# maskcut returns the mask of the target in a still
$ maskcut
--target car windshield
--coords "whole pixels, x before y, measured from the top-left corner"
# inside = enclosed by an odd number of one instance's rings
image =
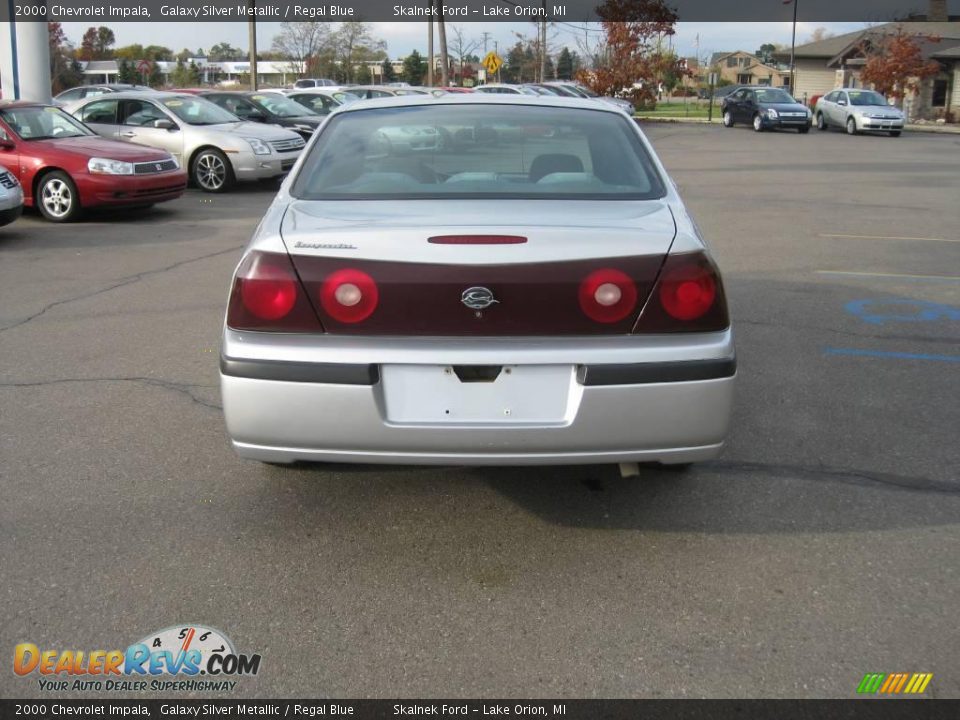
[[[796,103],[795,99],[786,91],[778,89],[760,89],[755,91],[757,96],[758,102],[767,104],[780,103]]]
[[[58,108],[50,106],[33,106],[29,107],[8,108],[0,111],[0,116],[22,140],[62,139],[73,137],[84,137],[94,135],[88,128],[68,114]]]
[[[360,97],[352,93],[344,91],[332,92],[331,96],[341,104],[347,104],[361,99]]]
[[[883,95],[873,91],[848,91],[848,95],[850,99],[851,104],[855,106],[885,106],[888,104]]]
[[[480,198],[513,199],[527,198],[640,200],[663,197],[665,187],[633,124],[619,113],[556,107],[442,104],[352,111],[333,117],[313,146],[293,185],[292,195],[306,200]]]
[[[162,100],[162,104],[180,119],[190,125],[208,125],[239,122],[240,120],[237,116],[202,98],[190,96],[178,96]]]
[[[256,95],[249,96],[249,99],[257,105],[276,116],[285,118],[317,115],[317,113],[301,104],[282,95],[265,93]]]

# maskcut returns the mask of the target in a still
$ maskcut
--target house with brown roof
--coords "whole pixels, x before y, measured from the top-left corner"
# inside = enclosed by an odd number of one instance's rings
[[[711,57],[709,71],[717,74],[719,79],[731,84],[742,85],[768,85],[776,87],[789,87],[789,70],[784,68],[764,63],[760,58],[753,54],[745,51],[714,53]]]
[[[921,21],[888,23],[798,46],[795,52],[796,78],[795,97],[808,101],[815,96],[825,94],[839,87],[861,87],[860,73],[866,61],[865,50],[884,36],[902,32],[917,37],[924,59],[936,60],[941,65],[941,73],[924,81],[917,96],[905,98],[904,109],[910,118],[944,118],[949,112],[955,120],[960,119],[960,22],[952,18],[941,22]]]

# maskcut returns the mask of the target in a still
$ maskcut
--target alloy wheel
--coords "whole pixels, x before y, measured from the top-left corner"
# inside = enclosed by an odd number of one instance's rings
[[[217,155],[213,153],[204,153],[197,160],[195,172],[197,182],[204,190],[218,190],[222,188],[226,181],[227,175],[227,169],[222,159]]]
[[[74,197],[72,190],[64,181],[58,178],[52,178],[44,183],[41,193],[41,202],[48,213],[55,218],[62,218],[68,215],[73,207]]]

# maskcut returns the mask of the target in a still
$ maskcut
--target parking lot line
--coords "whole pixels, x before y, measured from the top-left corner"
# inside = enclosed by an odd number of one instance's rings
[[[822,238],[835,239],[863,239],[886,240],[917,241],[946,242],[960,242],[960,239],[937,238],[925,237],[891,236],[865,235],[843,234],[822,234],[818,235]]]
[[[840,348],[828,347],[823,350],[824,354],[831,355],[866,357],[870,357],[890,359],[918,360],[960,363],[960,355],[954,355],[932,354],[871,350],[848,348]]]
[[[909,280],[924,280],[954,282],[960,282],[960,276],[929,275],[919,274],[887,273],[852,271],[818,270],[816,274],[824,275],[839,276],[870,277]]]

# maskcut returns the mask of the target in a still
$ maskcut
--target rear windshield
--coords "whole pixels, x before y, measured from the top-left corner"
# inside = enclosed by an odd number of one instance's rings
[[[293,185],[292,194],[301,199],[414,199],[453,198],[650,199],[662,197],[666,193],[658,172],[630,120],[619,113],[569,108],[470,104],[370,109],[333,115],[311,149]]]

